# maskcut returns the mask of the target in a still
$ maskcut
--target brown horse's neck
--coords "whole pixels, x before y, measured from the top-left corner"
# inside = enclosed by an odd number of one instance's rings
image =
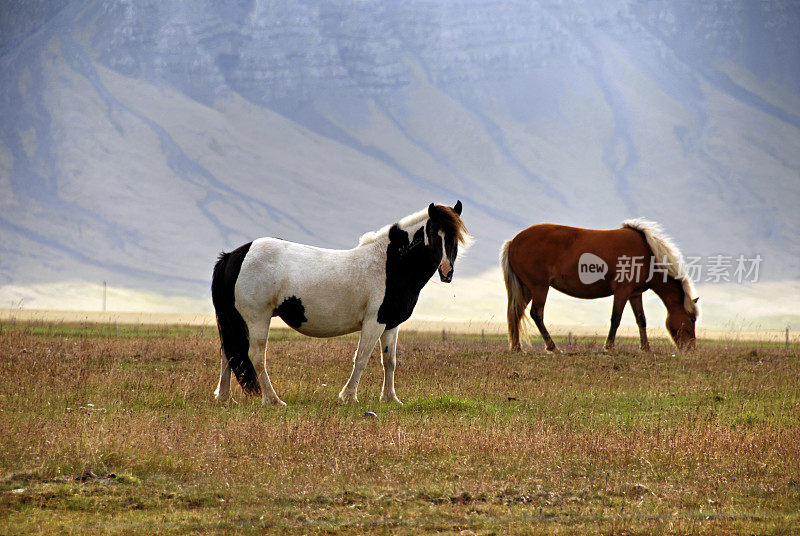
[[[684,292],[682,282],[668,275],[665,282],[662,275],[654,275],[649,284],[650,288],[658,295],[669,311],[674,307],[684,307]]]

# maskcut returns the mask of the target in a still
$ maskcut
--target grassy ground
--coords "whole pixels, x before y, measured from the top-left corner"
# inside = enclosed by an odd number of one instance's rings
[[[310,340],[288,332],[273,332],[267,369],[288,408],[265,407],[233,390],[239,404],[219,405],[211,400],[218,373],[217,339],[208,329],[46,326],[4,328],[0,336],[0,534],[59,533],[425,534],[800,534],[800,361],[797,351],[770,344],[719,342],[684,355],[662,341],[651,355],[636,352],[632,341],[623,341],[615,356],[600,354],[597,340],[581,340],[569,355],[510,354],[500,339],[441,340],[441,336],[400,335],[397,388],[404,407],[377,403],[382,375],[378,359],[373,358],[362,380],[359,405],[341,406],[335,397],[348,376],[356,339]]]

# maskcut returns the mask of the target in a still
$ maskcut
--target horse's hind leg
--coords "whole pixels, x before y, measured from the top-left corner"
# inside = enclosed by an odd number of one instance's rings
[[[614,292],[614,297],[610,324],[610,328],[608,336],[604,346],[604,351],[612,351],[614,347],[616,333],[619,326],[626,302],[627,302],[630,295],[629,292],[622,292],[618,290]]]
[[[396,366],[396,349],[399,327],[393,329],[384,331],[380,338],[382,361],[384,372],[384,378],[381,396],[381,401],[402,403],[396,395],[394,384],[394,374]]]
[[[248,331],[250,338],[250,342],[249,357],[255,369],[262,394],[262,404],[287,405],[278,396],[275,391],[266,370],[266,350],[269,333],[270,323],[270,318],[265,322],[248,322]]]
[[[354,364],[352,372],[347,382],[339,394],[339,398],[345,402],[358,402],[357,395],[358,383],[377,341],[384,329],[384,324],[378,324],[375,319],[365,321],[362,328],[358,345],[354,358]]]
[[[226,357],[222,351],[221,354],[221,359],[220,376],[217,388],[214,393],[216,400],[223,402],[229,400],[230,396],[231,374],[231,368]]]
[[[548,352],[561,353],[554,342],[544,324],[544,308],[547,296],[549,290],[549,286],[536,286],[530,287],[531,297],[531,316],[539,331],[545,343]]]
[[[646,325],[646,319],[643,307],[642,298],[642,294],[629,297],[629,302],[632,309],[639,329],[641,350],[646,351],[650,351],[650,347],[647,336]]]

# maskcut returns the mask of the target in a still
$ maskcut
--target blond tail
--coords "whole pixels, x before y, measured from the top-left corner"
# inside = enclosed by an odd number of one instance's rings
[[[527,320],[525,313],[525,308],[531,299],[530,294],[525,286],[513,270],[509,262],[509,249],[512,241],[506,241],[502,247],[500,253],[500,262],[504,277],[508,298],[507,318],[509,345],[512,350],[517,350],[521,349],[520,340],[521,326],[522,322]]]

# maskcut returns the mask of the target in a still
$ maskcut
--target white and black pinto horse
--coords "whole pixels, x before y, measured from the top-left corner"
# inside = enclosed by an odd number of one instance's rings
[[[357,247],[349,250],[324,249],[268,237],[255,240],[219,257],[213,272],[212,293],[222,350],[220,379],[214,396],[220,401],[230,399],[231,370],[246,393],[262,396],[262,403],[285,404],[275,392],[266,369],[266,350],[271,318],[277,316],[301,334],[316,337],[331,337],[361,331],[350,377],[338,396],[344,401],[357,401],[358,383],[376,343],[380,338],[384,376],[381,400],[400,402],[395,393],[394,376],[399,325],[410,317],[422,288],[438,269],[442,282],[451,282],[459,244],[466,245],[470,237],[460,217],[462,205],[459,200],[454,207],[431,204],[427,209],[411,215],[378,231],[362,236]]]

